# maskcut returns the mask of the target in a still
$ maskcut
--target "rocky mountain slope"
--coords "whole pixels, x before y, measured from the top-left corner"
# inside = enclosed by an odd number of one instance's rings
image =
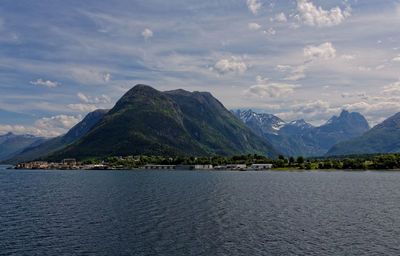
[[[360,114],[355,112],[350,113],[344,109],[339,116],[334,116],[326,123],[316,128],[303,120],[296,120],[288,123],[273,115],[269,114],[260,114],[250,110],[245,111],[234,111],[235,114],[258,135],[265,138],[271,142],[277,150],[288,156],[318,156],[323,155],[335,144],[342,141],[359,136],[369,130],[369,125],[365,118]]]

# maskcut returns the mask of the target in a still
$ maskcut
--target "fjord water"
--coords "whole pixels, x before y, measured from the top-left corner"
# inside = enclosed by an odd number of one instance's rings
[[[0,255],[292,255],[369,255],[398,254],[400,247],[400,172],[296,172],[282,171],[272,172],[155,171],[58,171],[36,170],[6,170],[2,168],[0,172]]]

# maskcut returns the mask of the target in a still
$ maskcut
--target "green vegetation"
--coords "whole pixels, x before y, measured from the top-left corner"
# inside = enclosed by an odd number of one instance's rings
[[[329,159],[309,159],[305,160],[302,156],[296,158],[292,157],[287,158],[281,154],[277,159],[270,159],[265,156],[254,154],[248,154],[246,155],[235,155],[230,157],[218,156],[181,156],[175,157],[153,156],[137,155],[139,156],[117,157],[115,156],[102,159],[89,158],[82,163],[87,164],[97,164],[104,163],[110,166],[123,166],[127,167],[138,168],[148,164],[173,165],[194,165],[199,164],[201,165],[210,164],[214,166],[224,166],[230,164],[245,164],[249,166],[253,164],[268,163],[272,163],[275,170],[359,170],[374,169],[378,170],[387,169],[397,169],[400,165],[400,154],[392,154],[378,155],[371,159],[357,158]]]
[[[339,143],[334,146],[328,151],[327,156],[334,155],[358,154],[367,153],[371,154],[376,153],[389,153],[400,152],[400,113],[397,114],[387,119],[383,122],[377,125],[373,128],[365,133],[361,136]]]
[[[108,113],[81,138],[72,144],[43,158],[50,161],[59,161],[65,158],[87,159],[92,157],[103,158],[119,155],[158,155],[166,157],[201,155],[211,156],[216,155],[222,155],[226,156],[238,154],[250,153],[265,154],[271,157],[275,157],[277,153],[270,143],[256,135],[230,112],[217,100],[210,93],[196,92],[191,93],[183,90],[164,92],[158,91],[148,86],[142,85],[137,85],[125,94]]]

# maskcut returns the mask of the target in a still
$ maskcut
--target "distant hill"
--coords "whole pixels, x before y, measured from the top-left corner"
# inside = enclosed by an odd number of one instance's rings
[[[337,143],[360,135],[369,130],[369,125],[365,118],[360,114],[355,112],[350,113],[344,109],[339,116],[334,116],[325,124],[316,128],[303,120],[296,120],[288,123],[273,115],[256,113],[251,110],[245,111],[234,111],[235,114],[258,135],[265,138],[270,141],[277,150],[288,156],[319,156],[323,155],[329,150],[331,146]]]
[[[68,157],[83,159],[91,157],[102,157],[118,155],[161,155],[166,156],[189,155],[225,155],[257,153],[275,157],[278,153],[268,141],[257,136],[208,92],[190,92],[183,90],[178,90],[162,92],[146,85],[136,85],[124,95],[108,113],[87,133],[79,140],[67,147],[51,154],[45,159],[58,160]]]
[[[30,161],[46,155],[52,152],[60,149],[74,142],[80,138],[85,134],[106,114],[108,110],[99,109],[92,112],[86,115],[85,118],[68,131],[65,135],[50,139],[40,144],[33,144],[25,148],[20,152],[7,159],[5,162],[13,164],[21,162]]]
[[[18,154],[23,150],[28,147],[33,146],[35,146],[45,141],[46,141],[46,139],[42,137],[37,137],[30,135],[16,135],[10,132],[4,135],[0,135],[0,161],[10,158]]]
[[[400,113],[398,113],[393,116],[387,119],[381,123],[377,125],[367,132],[361,136],[354,138],[350,140],[344,141],[333,146],[327,153],[327,155],[338,155],[376,153],[400,153]]]

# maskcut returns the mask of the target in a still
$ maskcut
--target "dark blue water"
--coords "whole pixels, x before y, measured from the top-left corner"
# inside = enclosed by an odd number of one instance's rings
[[[8,170],[0,169],[0,255],[7,255],[386,255],[398,255],[400,251],[400,172],[275,172],[147,171],[80,171]]]

